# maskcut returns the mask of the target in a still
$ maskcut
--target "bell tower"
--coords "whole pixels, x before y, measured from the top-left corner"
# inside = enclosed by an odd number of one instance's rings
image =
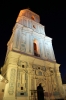
[[[52,38],[46,36],[45,32],[45,28],[44,26],[40,24],[40,16],[33,12],[28,9],[23,9],[25,10],[21,10],[17,18],[16,23],[13,29],[11,38],[10,39],[7,44],[7,51],[4,66],[2,68],[2,75],[6,77],[8,81],[8,82],[5,87],[4,95],[3,100],[32,100],[36,98],[37,98],[37,94],[33,94],[36,93],[37,85],[38,87],[39,83],[42,83],[42,85],[45,91],[45,98],[48,100],[52,98],[52,97],[56,98],[60,98],[60,93],[63,91],[62,86],[61,78],[60,74],[59,69],[60,64],[57,64],[56,62],[54,53],[52,45]]]

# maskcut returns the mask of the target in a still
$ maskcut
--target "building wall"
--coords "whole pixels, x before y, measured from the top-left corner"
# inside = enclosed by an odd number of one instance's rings
[[[64,94],[66,100],[66,84],[63,84]]]
[[[4,82],[0,82],[0,100],[4,99],[3,98],[5,87],[5,83]]]
[[[53,50],[52,43],[52,39],[48,37],[43,35],[44,34],[38,34],[38,33],[33,31],[33,30],[23,26],[17,23],[15,26],[16,27],[13,31],[12,37],[11,38],[8,43],[8,49],[9,47],[11,52],[12,49],[18,51],[32,55],[34,55],[34,52],[33,43],[35,39],[38,43],[38,46],[37,44],[38,48],[38,53],[42,59],[48,60],[51,61],[55,61],[54,51]]]
[[[45,27],[39,23],[40,21],[40,17],[36,14],[28,10],[22,10],[19,14],[15,25],[13,29],[12,35],[7,44],[7,52],[4,66],[2,68],[2,75],[4,75],[5,74],[8,81],[5,88],[3,100],[21,100],[21,99],[25,100],[29,100],[31,97],[35,99],[34,96],[33,90],[36,90],[39,83],[42,83],[43,88],[45,91],[45,97],[47,100],[52,99],[58,99],[63,97],[63,89],[62,85],[61,76],[59,70],[59,66],[61,65],[56,63],[56,62],[54,53],[52,45],[52,39],[49,37],[45,35]],[[33,43],[36,43],[37,48],[36,52],[37,51],[38,56],[35,56],[34,52],[34,48]]]
[[[54,98],[59,98],[61,97],[59,88],[58,87],[60,86],[62,88],[62,92],[63,90],[62,86],[63,85],[58,85],[61,84],[61,81],[59,78],[56,77],[57,72],[55,68],[56,65],[59,69],[59,64],[54,63],[47,61],[42,60],[37,58],[37,57],[30,56],[22,54],[12,51],[8,54],[8,58],[6,60],[8,64],[7,67],[8,70],[7,70],[6,74],[8,82],[8,83],[5,88],[4,96],[4,100],[5,100],[5,98],[7,99],[9,97],[14,100],[20,98],[19,100],[22,98],[24,98],[24,100],[29,100],[29,97],[30,99],[32,95],[31,94],[31,90],[36,90],[38,85],[40,84],[38,83],[42,83],[42,85],[45,91],[45,94],[48,94],[44,97],[48,99],[49,97],[52,98],[51,94],[52,96],[53,94]],[[58,83],[57,84],[58,78],[59,80],[60,83]]]

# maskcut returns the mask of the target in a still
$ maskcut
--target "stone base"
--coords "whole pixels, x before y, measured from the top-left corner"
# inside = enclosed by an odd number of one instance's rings
[[[18,100],[13,97],[3,97],[3,100]]]
[[[28,97],[16,97],[18,98],[14,97],[16,98],[12,97],[3,97],[3,99],[1,100],[29,100]]]
[[[16,100],[29,100],[28,97],[17,97]]]

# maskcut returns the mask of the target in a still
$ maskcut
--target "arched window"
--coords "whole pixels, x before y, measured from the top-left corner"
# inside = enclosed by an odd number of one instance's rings
[[[34,47],[34,55],[37,55],[37,47],[36,43],[33,43]]]
[[[34,40],[33,44],[34,52],[35,57],[36,56],[40,56],[38,52],[38,45],[37,40]]]
[[[31,16],[31,19],[34,20],[35,20],[34,16]]]

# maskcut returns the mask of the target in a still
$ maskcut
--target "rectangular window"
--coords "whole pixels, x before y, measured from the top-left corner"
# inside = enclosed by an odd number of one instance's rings
[[[20,95],[24,95],[24,93],[20,93]]]
[[[4,92],[4,89],[2,89],[2,92]]]
[[[23,90],[23,87],[21,87],[21,90]]]
[[[22,65],[22,68],[24,68],[24,65]]]

